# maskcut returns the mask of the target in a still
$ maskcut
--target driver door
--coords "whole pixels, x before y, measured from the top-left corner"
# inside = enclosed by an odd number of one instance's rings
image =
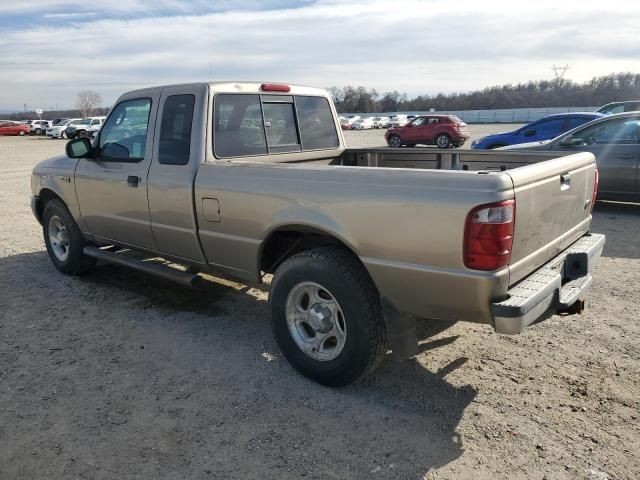
[[[150,90],[142,93],[138,91],[122,99],[112,110],[105,122],[94,144],[97,149],[97,158],[84,158],[79,161],[75,174],[76,191],[82,217],[92,235],[102,240],[154,250],[157,246],[152,233],[147,193],[147,177],[153,149],[154,125],[160,90]]]

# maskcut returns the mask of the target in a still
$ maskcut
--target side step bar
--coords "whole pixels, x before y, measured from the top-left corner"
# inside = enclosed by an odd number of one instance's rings
[[[202,282],[202,278],[198,275],[182,271],[156,263],[146,262],[140,259],[116,253],[109,250],[100,249],[94,246],[86,246],[83,250],[83,254],[106,262],[131,268],[146,273],[150,274],[190,287],[198,286]]]

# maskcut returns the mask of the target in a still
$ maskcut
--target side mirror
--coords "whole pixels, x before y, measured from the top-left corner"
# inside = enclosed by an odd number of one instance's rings
[[[528,129],[524,131],[524,136],[526,137],[530,137],[535,135],[536,133],[536,131],[532,129]]]
[[[88,157],[92,149],[91,141],[87,138],[78,138],[72,140],[67,143],[65,148],[67,156],[71,158],[83,158]]]

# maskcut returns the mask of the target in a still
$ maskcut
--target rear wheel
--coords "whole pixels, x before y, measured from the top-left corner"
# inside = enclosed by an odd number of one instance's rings
[[[77,135],[78,138],[87,138],[88,136],[88,132],[84,130],[82,130],[78,132]]]
[[[449,148],[452,144],[451,138],[446,134],[440,134],[435,138],[435,143],[438,147],[439,148]]]
[[[271,320],[274,336],[283,354],[296,370],[318,383],[329,386],[344,386],[374,370],[380,363],[387,349],[386,336],[381,307],[375,286],[361,263],[348,251],[335,247],[322,247],[303,252],[288,259],[276,270],[270,292]]]
[[[61,138],[66,139],[67,137],[67,135],[65,131],[62,131],[61,135],[60,136]]]
[[[96,263],[96,259],[83,254],[83,250],[87,243],[79,228],[70,213],[60,200],[51,200],[45,206],[43,218],[43,231],[46,248],[50,258],[55,267],[63,273],[70,275],[82,274],[92,269]]]
[[[401,138],[397,135],[391,135],[388,140],[388,145],[393,148],[398,148],[402,146],[402,142]]]

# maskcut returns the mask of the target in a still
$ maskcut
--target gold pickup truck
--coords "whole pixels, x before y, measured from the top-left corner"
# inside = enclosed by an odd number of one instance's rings
[[[270,292],[273,333],[284,355],[298,371],[320,383],[333,386],[345,385],[374,369],[390,349],[396,358],[406,358],[416,351],[415,322],[418,317],[488,323],[499,333],[513,334],[555,312],[580,312],[593,268],[602,251],[605,236],[589,233],[598,177],[594,157],[590,152],[558,157],[548,152],[534,153],[424,149],[346,149],[335,109],[325,90],[284,84],[222,82],[158,87],[129,92],[120,97],[93,142],[85,138],[69,141],[65,155],[46,160],[34,167],[32,209],[42,227],[47,250],[57,270],[72,275],[88,272],[99,260],[127,266],[188,285],[200,282],[199,272],[217,272],[255,283],[273,273]],[[163,263],[149,261],[150,257],[168,259]]]

